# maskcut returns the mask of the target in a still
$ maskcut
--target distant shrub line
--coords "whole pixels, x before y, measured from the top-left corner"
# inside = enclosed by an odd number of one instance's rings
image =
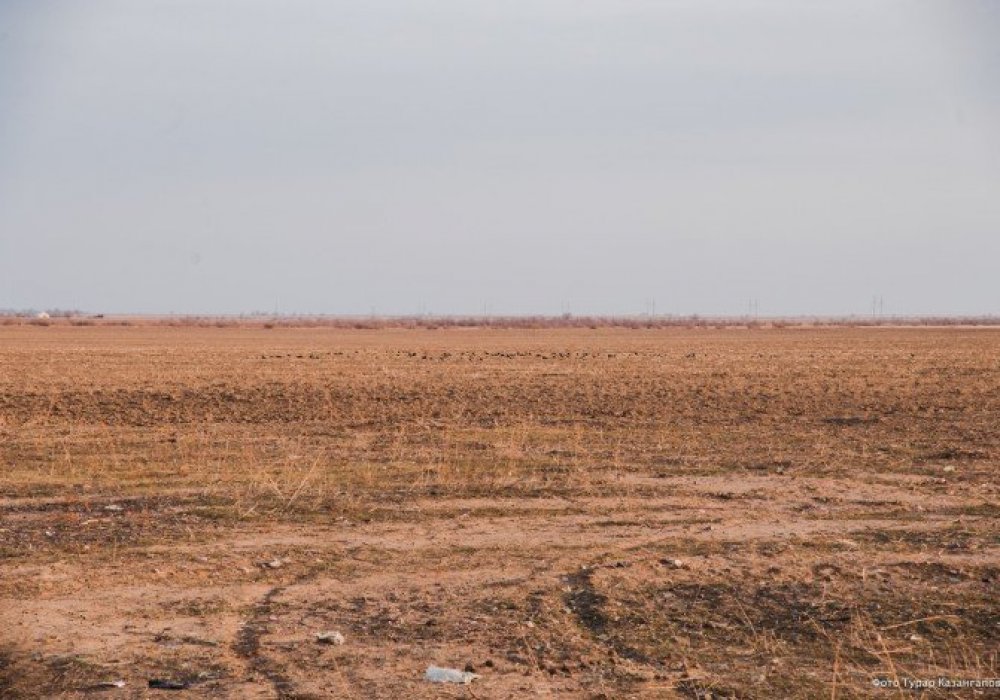
[[[730,328],[763,329],[836,327],[875,327],[970,326],[981,327],[1000,326],[1000,316],[899,316],[870,318],[866,317],[785,317],[750,319],[746,317],[674,316],[377,316],[368,317],[291,315],[287,316],[110,316],[52,311],[48,318],[37,318],[34,313],[16,312],[0,312],[0,325],[69,326],[148,326],[242,328],[327,328],[369,330],[388,329],[422,329],[429,330],[454,328],[513,329],[586,329],[611,328],[634,329],[688,328]]]

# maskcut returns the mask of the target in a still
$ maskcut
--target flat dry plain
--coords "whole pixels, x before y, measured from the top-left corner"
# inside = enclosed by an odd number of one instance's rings
[[[171,695],[198,698],[916,698],[904,685],[914,679],[1000,677],[1000,506],[1000,331],[988,329],[341,330],[328,328],[71,327],[0,326],[0,698],[169,696],[146,686],[154,678],[187,687]],[[422,678],[429,664],[473,670],[482,676],[469,686],[431,684]],[[998,691],[935,688],[919,697],[988,697]],[[314,635],[331,629],[343,633],[344,645],[320,644]],[[876,690],[873,678],[904,687]],[[121,690],[99,685],[123,679]]]

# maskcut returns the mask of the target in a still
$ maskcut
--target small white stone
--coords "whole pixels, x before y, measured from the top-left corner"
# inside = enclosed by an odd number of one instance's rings
[[[338,646],[345,644],[345,637],[338,631],[324,631],[315,634],[318,643]]]

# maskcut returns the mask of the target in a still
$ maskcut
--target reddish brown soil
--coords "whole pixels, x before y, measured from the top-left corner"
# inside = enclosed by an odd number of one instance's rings
[[[872,680],[998,678],[1000,535],[1000,331],[985,329],[636,330],[620,329],[419,329],[80,327],[53,325],[0,328],[0,697],[385,698],[792,698],[913,697],[914,691],[874,688]],[[481,677],[468,687],[431,684],[422,675],[430,664],[474,669]],[[935,689],[919,697],[989,697],[991,691]],[[150,678],[187,684],[179,693],[147,688]],[[343,646],[319,644],[315,634],[340,630]],[[126,681],[121,690],[96,687],[114,679]]]

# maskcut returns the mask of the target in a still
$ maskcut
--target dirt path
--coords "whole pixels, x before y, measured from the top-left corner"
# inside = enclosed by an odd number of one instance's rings
[[[633,588],[691,578],[712,586],[721,581],[822,582],[831,592],[857,579],[877,579],[906,565],[951,567],[959,585],[973,572],[994,571],[998,548],[950,548],[948,537],[958,537],[955,517],[914,505],[926,502],[911,484],[870,486],[866,479],[792,479],[779,475],[739,480],[713,478],[635,479],[661,496],[540,500],[501,518],[487,499],[417,501],[391,522],[244,526],[196,535],[195,542],[125,548],[111,557],[59,559],[5,571],[0,623],[2,644],[19,658],[12,687],[36,675],[61,678],[60,697],[90,696],[86,689],[103,680],[126,680],[123,697],[144,697],[150,677],[188,683],[187,697],[275,698],[340,697],[581,697],[687,697],[702,685],[691,660],[652,652],[650,644],[637,644],[614,621],[629,612],[618,598]],[[483,677],[469,688],[432,686],[421,678],[429,664],[472,668]],[[961,519],[964,531],[996,533],[995,522],[973,517]],[[318,644],[315,633],[338,629],[347,638],[343,647]],[[879,539],[915,543],[897,551],[873,551],[868,544]],[[33,512],[20,503],[21,520],[43,526],[47,510]],[[818,504],[812,493],[838,493],[837,499],[820,498]],[[945,510],[959,497],[936,501]],[[747,626],[737,619],[717,624]]]

